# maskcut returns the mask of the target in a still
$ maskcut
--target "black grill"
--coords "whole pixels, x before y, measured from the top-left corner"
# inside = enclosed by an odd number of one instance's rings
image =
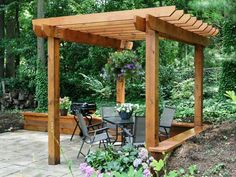
[[[96,109],[96,104],[94,103],[73,103],[71,106],[71,110],[73,115],[76,115],[76,110],[80,110],[80,111],[83,116],[88,116],[94,113],[95,113]]]

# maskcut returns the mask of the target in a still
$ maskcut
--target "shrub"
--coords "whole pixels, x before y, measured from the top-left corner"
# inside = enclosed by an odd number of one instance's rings
[[[236,91],[235,84],[236,86],[236,60],[232,59],[233,60],[227,60],[223,62],[222,68],[222,72],[220,82],[220,92],[219,92],[221,97],[223,96],[225,92],[229,90]]]

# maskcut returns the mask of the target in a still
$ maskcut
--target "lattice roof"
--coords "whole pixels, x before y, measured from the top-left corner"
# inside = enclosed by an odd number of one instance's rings
[[[154,26],[150,25],[159,32],[162,37],[181,41],[192,44],[208,45],[208,41],[207,38],[218,34],[219,30],[211,25],[204,22],[189,14],[185,14],[183,10],[177,10],[175,6],[167,6],[165,7],[161,7],[142,9],[131,10],[101,13],[59,17],[39,19],[33,20],[33,27],[37,36],[44,37],[55,37],[67,41],[98,45],[108,47],[119,48],[122,41],[124,46],[130,45],[126,41],[144,40],[145,38],[146,25],[151,21]],[[184,39],[187,34],[187,40]]]

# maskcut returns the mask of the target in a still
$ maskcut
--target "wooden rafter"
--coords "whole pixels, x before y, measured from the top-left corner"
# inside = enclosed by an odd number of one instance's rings
[[[175,13],[176,7],[174,6],[165,6],[167,7],[150,8],[144,9],[140,9],[123,11],[109,12],[92,14],[80,15],[73,16],[69,16],[50,18],[33,20],[33,25],[40,25],[45,24],[53,26],[64,25],[70,25],[82,23],[104,22],[106,21],[127,20],[132,20],[135,15],[137,15],[145,18],[146,14],[150,14],[156,17],[166,17],[170,16],[174,11]]]
[[[147,23],[149,24],[151,28],[159,32],[162,37],[163,35],[163,37],[176,40],[190,44],[195,45],[197,44],[205,46],[208,45],[209,41],[208,39],[199,35],[192,33],[181,28],[179,28],[172,24],[170,24],[164,21],[154,17],[150,15],[148,15],[146,19],[147,19]]]
[[[104,47],[109,47],[117,49],[120,49],[121,45],[121,40],[104,37],[101,36],[88,33],[81,32],[68,29],[61,29],[56,27],[52,27],[47,25],[43,25],[43,29],[40,27],[35,26],[34,30],[37,35],[37,36],[44,37],[53,37],[58,38],[65,41],[81,43],[93,45],[96,45]]]

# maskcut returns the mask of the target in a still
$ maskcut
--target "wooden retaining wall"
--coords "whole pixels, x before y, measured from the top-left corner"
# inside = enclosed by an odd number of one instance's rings
[[[23,112],[22,114],[24,118],[24,128],[25,130],[40,131],[46,132],[48,127],[48,115],[45,113],[26,112]],[[72,114],[67,116],[60,116],[60,132],[63,134],[72,134],[76,124]],[[96,123],[101,122],[101,118],[99,118],[95,117],[94,119],[93,117],[93,123]],[[76,133],[77,134],[81,133],[80,132],[79,128],[77,128]]]

